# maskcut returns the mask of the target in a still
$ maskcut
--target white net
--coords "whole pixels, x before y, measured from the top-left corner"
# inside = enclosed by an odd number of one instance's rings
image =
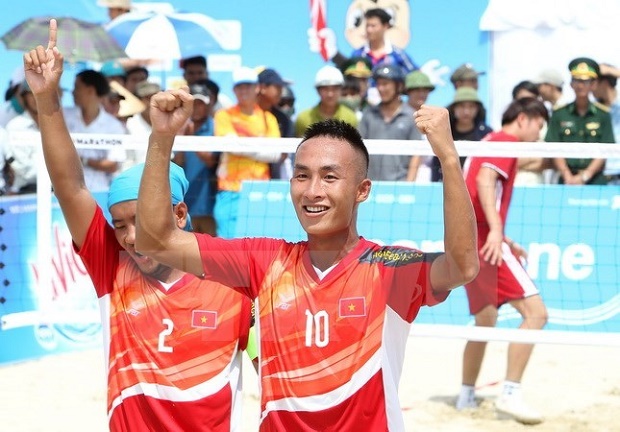
[[[516,330],[521,320],[519,314],[509,305],[501,306],[497,328],[474,328],[463,288],[456,289],[442,305],[424,309],[413,324],[412,335],[521,342],[620,346],[620,296],[618,288],[620,277],[620,237],[618,226],[620,211],[620,186],[570,186],[547,184],[538,186],[515,188],[506,228],[506,234],[520,242],[530,254],[526,269],[540,291],[549,312],[549,322],[544,330]],[[441,251],[443,247],[442,187],[440,183],[374,182],[371,198],[360,207],[358,232],[365,237],[384,244],[396,244],[416,247],[426,251]],[[288,198],[288,183],[285,179],[266,182],[244,183],[237,217],[236,236],[268,236],[297,240],[305,238]],[[620,158],[620,146],[609,144],[458,142],[457,148],[461,156],[601,158]],[[294,153],[300,139],[182,137],[175,141],[174,152],[251,152],[258,147],[265,151]],[[37,259],[41,275],[49,274],[50,252],[55,247],[51,232],[51,196],[48,175],[39,175],[37,199]],[[108,135],[73,135],[78,148],[108,148],[121,146],[128,150],[145,151],[148,137]],[[425,141],[366,140],[370,154],[417,155],[432,156],[431,146]],[[41,145],[38,134],[21,133],[10,135],[11,145]],[[39,174],[46,173],[43,163],[39,161]]]

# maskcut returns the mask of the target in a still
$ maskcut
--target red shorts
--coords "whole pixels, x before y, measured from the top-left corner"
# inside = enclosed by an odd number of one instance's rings
[[[476,279],[465,285],[471,314],[475,315],[488,305],[492,305],[498,308],[509,301],[521,299],[540,293],[517,257],[513,255],[508,244],[502,243],[502,262],[501,266],[491,265],[480,258],[480,271]],[[479,239],[479,245],[484,244],[484,240]]]

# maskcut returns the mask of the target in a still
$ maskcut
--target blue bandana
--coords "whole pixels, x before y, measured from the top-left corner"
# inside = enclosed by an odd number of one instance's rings
[[[108,193],[108,210],[114,205],[121,202],[137,200],[139,190],[140,182],[144,168],[144,163],[140,163],[124,171],[114,178],[110,186]],[[189,185],[183,170],[181,167],[172,162],[170,164],[170,184],[172,204],[175,205],[183,201]],[[187,222],[184,230],[191,231],[191,220],[189,214],[187,214]]]

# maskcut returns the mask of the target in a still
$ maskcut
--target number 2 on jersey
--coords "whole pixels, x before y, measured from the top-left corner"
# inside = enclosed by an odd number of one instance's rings
[[[306,316],[305,346],[310,347],[313,345],[313,334],[314,336],[314,343],[318,348],[326,347],[329,342],[329,316],[325,310],[322,310],[313,315],[307,308],[305,312]]]
[[[171,335],[174,327],[174,324],[172,320],[167,318],[162,319],[162,324],[167,327],[159,334],[158,351],[162,352],[171,353],[173,352],[173,347],[165,345],[165,337]]]

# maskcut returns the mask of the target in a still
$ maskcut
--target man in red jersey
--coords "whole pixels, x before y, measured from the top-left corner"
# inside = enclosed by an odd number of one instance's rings
[[[356,227],[358,207],[370,194],[371,182],[368,178],[368,152],[357,130],[343,121],[331,119],[319,122],[308,128],[296,152],[290,196],[299,220],[307,234],[309,240],[296,243],[266,238],[224,239],[181,231],[159,205],[170,201],[167,175],[175,133],[184,123],[191,110],[192,98],[185,90],[172,90],[155,96],[151,103],[154,127],[150,138],[146,165],[139,193],[136,244],[137,250],[171,266],[227,284],[251,298],[256,298],[256,310],[260,331],[259,357],[261,380],[261,431],[296,431],[335,430],[339,431],[384,430],[401,431],[405,429],[398,399],[398,387],[410,325],[423,305],[433,305],[444,300],[450,290],[473,279],[478,271],[475,219],[450,131],[447,109],[422,106],[415,120],[442,163],[446,174],[444,182],[445,253],[431,254],[403,247],[381,246],[359,236]]]
[[[465,168],[466,184],[471,197],[478,225],[478,243],[480,258],[480,271],[475,280],[465,285],[471,314],[475,316],[476,326],[494,327],[497,321],[499,306],[509,303],[524,317],[520,328],[531,329],[542,329],[547,322],[547,311],[537,289],[521,264],[520,259],[526,259],[526,250],[505,235],[504,230],[515,178],[518,168],[517,158],[475,157],[467,160]],[[518,141],[537,141],[541,130],[548,119],[548,113],[543,103],[535,98],[523,98],[512,102],[503,114],[501,131],[491,133],[482,140],[503,142]],[[523,423],[534,424],[542,422],[541,415],[525,404],[521,396],[520,382],[533,348],[531,344],[513,344],[509,345],[507,372],[502,395],[496,402],[496,410]],[[457,401],[457,409],[475,408],[474,390],[486,347],[486,342],[469,341],[464,350],[462,389]]]
[[[108,193],[108,208],[112,218],[112,227],[105,219],[102,210],[86,187],[80,160],[67,129],[58,95],[63,66],[63,57],[56,46],[56,21],[51,20],[48,48],[40,46],[24,55],[26,78],[37,101],[44,156],[53,187],[77,251],[89,273],[98,296],[104,323],[104,342],[108,380],[108,406],[109,428],[113,431],[230,431],[239,429],[241,394],[241,352],[247,344],[251,305],[249,299],[215,282],[201,279],[137,253],[134,247],[137,197],[143,165],[136,165],[115,178]],[[166,213],[180,230],[190,227],[184,196],[189,184],[181,168],[169,162]]]

